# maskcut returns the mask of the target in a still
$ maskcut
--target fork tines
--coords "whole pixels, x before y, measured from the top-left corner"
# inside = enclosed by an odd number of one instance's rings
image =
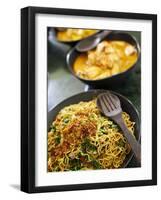
[[[104,111],[105,109],[109,112],[113,111],[119,108],[120,106],[120,101],[117,96],[110,93],[111,92],[105,92],[107,93],[100,94],[98,97],[99,101],[99,105],[101,106]]]

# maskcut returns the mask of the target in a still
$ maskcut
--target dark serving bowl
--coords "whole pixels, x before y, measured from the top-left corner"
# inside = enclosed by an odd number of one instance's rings
[[[81,40],[83,39],[76,40],[70,41],[62,41],[58,40],[56,36],[58,31],[56,28],[51,28],[49,29],[50,35],[50,37],[57,41],[58,42],[65,44],[66,44],[72,47],[76,45],[76,43],[80,41]],[[87,38],[96,34],[102,30],[98,30],[97,32],[87,37],[85,38]]]
[[[97,87],[104,86],[110,86],[115,85],[126,80],[127,77],[130,76],[130,75],[136,67],[136,65],[140,57],[140,47],[138,42],[136,39],[136,38],[129,34],[128,33],[118,32],[112,31],[105,39],[110,41],[111,40],[116,40],[125,41],[133,45],[136,49],[138,54],[138,58],[134,65],[132,66],[127,70],[121,73],[107,77],[102,79],[94,80],[89,80],[81,78],[75,74],[74,69],[73,71],[73,66],[76,59],[81,53],[77,51],[75,47],[72,48],[68,53],[66,59],[67,65],[71,73],[77,78],[83,82],[89,85],[94,86],[99,86]]]
[[[78,103],[81,101],[89,101],[97,97],[98,95],[99,94],[106,91],[107,90],[91,90],[87,92],[83,92],[70,97],[63,101],[55,107],[48,112],[48,122],[47,126],[49,131],[49,129],[51,124],[55,119],[60,110],[67,106],[68,106],[72,104]],[[140,121],[138,112],[132,103],[125,97],[115,92],[111,91],[114,94],[118,96],[121,102],[122,109],[130,115],[131,120],[135,122],[135,136],[138,141],[140,141]],[[132,151],[126,156],[126,158],[124,162],[121,167],[124,168],[129,164],[133,156],[134,155]]]

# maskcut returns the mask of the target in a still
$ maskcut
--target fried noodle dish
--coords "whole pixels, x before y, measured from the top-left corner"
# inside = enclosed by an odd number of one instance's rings
[[[62,109],[59,113],[56,118],[53,122],[48,133],[48,172],[63,171],[95,169],[109,169],[120,168],[131,149],[126,139],[117,125],[112,121],[106,117],[101,114],[96,105],[96,99],[86,102],[82,102],[68,106]],[[135,122],[130,121],[130,117],[127,113],[123,112],[122,115],[126,125],[130,131],[133,136],[134,134],[134,128]]]

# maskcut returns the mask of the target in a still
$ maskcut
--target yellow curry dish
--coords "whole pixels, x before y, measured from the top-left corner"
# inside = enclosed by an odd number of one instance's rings
[[[97,31],[98,33],[98,30],[84,29],[73,29],[67,28],[69,29],[65,29],[61,31],[58,31],[57,34],[57,40],[64,42],[70,42],[80,40],[90,36],[96,33]]]
[[[100,42],[94,50],[89,51],[85,53],[81,53],[76,59],[74,63],[73,69],[75,74],[79,77],[83,79],[90,80],[97,80],[112,76],[118,74],[127,70],[135,64],[138,58],[138,52],[136,48],[128,42],[116,40],[109,41],[103,40],[105,41]]]
[[[122,167],[127,155],[131,152],[131,148],[119,127],[113,121],[108,118],[103,116],[98,109],[96,103],[96,99],[86,102],[84,101],[65,107],[59,112],[55,119],[52,123],[48,133],[48,172],[65,171],[85,170],[100,169],[113,169]],[[124,121],[130,132],[134,137],[135,127],[135,122],[131,121],[129,114],[123,111],[122,116]]]

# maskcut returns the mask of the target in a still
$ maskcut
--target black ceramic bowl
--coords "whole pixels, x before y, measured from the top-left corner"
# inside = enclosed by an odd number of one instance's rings
[[[81,101],[89,101],[97,97],[98,95],[99,94],[106,91],[107,90],[91,90],[87,92],[83,92],[70,97],[63,101],[51,110],[48,113],[48,131],[49,129],[51,124],[54,120],[61,109],[72,104],[78,103]],[[119,94],[112,91],[110,91],[114,94],[118,96],[121,102],[122,109],[130,115],[131,120],[135,122],[135,136],[138,141],[140,141],[140,121],[139,117],[138,112],[132,103],[125,97]],[[133,156],[133,152],[131,151],[127,156],[124,162],[121,167],[123,168],[127,167]]]
[[[81,40],[83,39],[76,40],[70,41],[62,41],[58,40],[56,36],[58,31],[56,28],[50,28],[49,33],[50,31],[50,35],[53,39],[54,37],[54,41],[55,40],[58,42],[69,45],[70,46],[72,46],[77,45],[75,44]],[[99,29],[97,32],[87,37],[85,38],[87,38],[96,34],[101,31]]]
[[[132,66],[127,70],[121,73],[108,77],[102,79],[94,80],[89,80],[81,78],[75,74],[74,69],[73,71],[73,66],[76,59],[81,53],[77,51],[75,47],[72,48],[68,53],[66,59],[67,65],[71,73],[77,78],[83,82],[87,84],[95,87],[106,86],[110,86],[118,84],[121,82],[125,81],[126,79],[135,68],[140,56],[140,47],[138,41],[131,35],[127,33],[119,32],[113,32],[107,36],[104,40],[116,40],[125,41],[133,45],[136,49],[138,53],[138,58],[134,65]]]

